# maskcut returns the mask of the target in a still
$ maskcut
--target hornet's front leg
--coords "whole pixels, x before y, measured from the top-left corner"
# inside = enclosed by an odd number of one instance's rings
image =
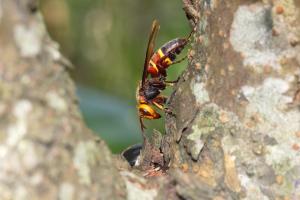
[[[162,110],[166,113],[175,117],[177,116],[168,108],[164,106],[165,102],[166,102],[167,98],[163,96],[159,96],[152,100],[153,105],[155,105],[158,109]]]
[[[141,115],[139,118],[142,134],[144,144],[145,143],[147,138],[145,132],[144,131],[146,128],[144,124]]]

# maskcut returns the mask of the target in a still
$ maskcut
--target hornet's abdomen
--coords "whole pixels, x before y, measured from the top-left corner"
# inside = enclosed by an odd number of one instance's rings
[[[152,77],[157,77],[162,69],[161,68],[165,69],[169,67],[173,62],[176,58],[176,55],[180,54],[183,49],[187,43],[187,40],[183,38],[176,38],[166,43],[154,53],[150,60],[148,68],[148,73],[150,73]]]

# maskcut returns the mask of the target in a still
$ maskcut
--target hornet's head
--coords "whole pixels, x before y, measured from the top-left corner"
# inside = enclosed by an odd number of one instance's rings
[[[158,119],[162,116],[154,110],[150,105],[143,103],[142,103],[138,105],[139,116],[142,118],[151,119]]]

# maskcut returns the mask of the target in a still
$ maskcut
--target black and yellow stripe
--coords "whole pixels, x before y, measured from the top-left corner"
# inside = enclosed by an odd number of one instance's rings
[[[155,70],[157,74],[159,71],[158,67],[157,66],[153,61],[154,60],[150,60],[150,64]]]
[[[171,65],[172,63],[171,59],[168,57],[166,57],[163,61],[162,63],[164,63],[168,65]],[[158,53],[160,57],[161,58],[165,57],[165,55],[162,50],[161,47],[158,51]]]

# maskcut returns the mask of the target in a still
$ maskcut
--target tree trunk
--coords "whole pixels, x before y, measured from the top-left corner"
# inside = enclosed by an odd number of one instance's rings
[[[66,70],[65,62],[58,50],[57,45],[49,38],[40,14],[37,9],[37,2],[33,0],[1,0],[0,5],[0,113],[1,118],[0,125],[1,140],[0,151],[0,199],[32,199],[122,199],[126,198],[125,185],[119,173],[114,166],[111,153],[105,143],[101,140],[97,140],[84,123],[79,112],[73,83]]]
[[[300,44],[300,3],[296,0],[253,1],[247,0],[231,1],[183,0],[186,13],[196,29],[189,54],[189,65],[182,75],[168,104],[176,116],[166,116],[166,134],[162,136],[157,131],[145,143],[139,159],[140,165],[131,169],[123,159],[114,159],[104,142],[95,136],[86,127],[79,113],[73,85],[66,70],[68,64],[58,51],[57,45],[49,37],[46,31],[35,0],[0,0],[0,132],[1,136],[0,153],[0,199],[216,199],[300,199]]]
[[[196,195],[211,194],[211,198],[230,199],[300,199],[300,145],[300,40],[300,2],[291,0],[283,1],[208,1],[202,0],[200,4],[200,17],[192,50],[190,52],[190,62],[188,68],[183,74],[170,101],[170,105],[176,113],[176,118],[170,116],[167,121],[167,140],[165,155],[170,162],[171,168],[182,168],[186,173],[187,179],[192,183],[196,180],[204,183],[192,190],[178,181],[181,188],[176,192],[185,199],[197,199]]]

